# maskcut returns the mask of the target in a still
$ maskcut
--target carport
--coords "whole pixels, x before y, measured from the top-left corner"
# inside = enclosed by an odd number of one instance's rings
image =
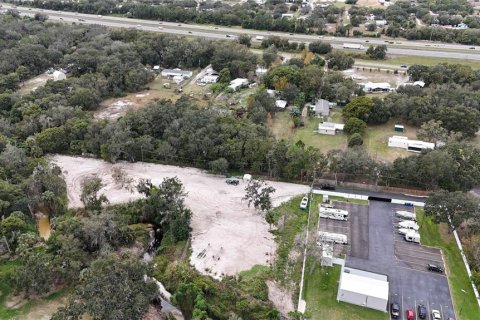
[[[388,276],[351,268],[343,267],[342,270],[337,298],[337,300],[385,312],[387,311],[389,292]]]

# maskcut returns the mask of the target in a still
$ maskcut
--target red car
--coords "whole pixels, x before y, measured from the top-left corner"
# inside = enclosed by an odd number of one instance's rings
[[[413,309],[407,309],[406,312],[406,320],[415,320],[415,317]]]

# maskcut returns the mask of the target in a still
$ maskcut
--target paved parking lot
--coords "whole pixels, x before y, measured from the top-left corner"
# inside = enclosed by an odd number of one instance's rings
[[[368,259],[368,206],[342,202],[333,201],[334,208],[346,210],[349,212],[349,217],[348,221],[335,220],[324,218],[320,218],[318,227],[319,231],[323,231],[343,234],[347,235],[348,245],[342,245],[338,244],[334,246],[334,252],[337,257],[339,254],[343,254],[364,259]],[[318,215],[318,208],[316,208],[317,212]]]
[[[346,266],[388,275],[390,288],[390,301],[399,303],[402,310],[400,319],[405,320],[405,311],[410,308],[415,310],[416,315],[418,305],[423,304],[427,309],[430,318],[431,310],[436,309],[440,311],[444,320],[455,315],[452,305],[447,279],[445,275],[427,271],[427,264],[432,263],[444,266],[441,251],[435,248],[431,248],[412,243],[406,242],[398,232],[396,226],[399,220],[395,215],[394,210],[409,210],[408,207],[400,206],[385,202],[370,201],[368,213],[368,258],[361,258],[347,255]],[[352,221],[351,229],[355,231],[356,227]]]

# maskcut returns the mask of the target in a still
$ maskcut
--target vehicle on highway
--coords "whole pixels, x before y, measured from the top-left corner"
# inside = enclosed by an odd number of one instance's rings
[[[98,15],[99,19],[100,18],[104,17],[102,15]]]
[[[293,36],[295,34],[291,33],[289,35]]]
[[[218,30],[218,27],[213,28],[217,30]]]
[[[163,27],[161,26],[157,27],[160,29],[163,29]]]
[[[238,179],[234,177],[231,177],[226,179],[226,183],[230,185],[235,185],[235,186],[239,185],[239,179]]]
[[[63,17],[58,18],[61,20],[63,20]]]
[[[264,39],[264,37],[260,35],[258,35],[254,38],[258,41],[260,41]]]
[[[408,66],[406,65],[402,65],[399,67],[404,68],[408,68]]]
[[[228,34],[225,36],[228,38],[232,37],[232,35]]]
[[[335,186],[330,184],[321,184],[320,187],[320,189],[325,190],[335,190]]]
[[[406,312],[406,320],[415,320],[415,317],[413,309],[407,309]]]
[[[417,314],[420,319],[426,319],[427,314],[427,310],[425,306],[423,304],[419,304],[417,307]]]
[[[428,264],[427,267],[428,270],[431,271],[441,273],[445,272],[444,271],[444,269],[440,266],[433,264]]]
[[[470,47],[469,49],[475,50],[475,47]]]
[[[398,303],[394,302],[392,303],[391,304],[390,309],[391,317],[395,319],[398,319],[400,316],[400,305]]]
[[[190,34],[192,34],[192,32],[190,31],[187,32]]]
[[[300,204],[300,209],[304,210],[307,209],[308,205],[308,200],[309,200],[307,195],[303,197]]]
[[[142,25],[137,25],[136,27],[138,28],[142,28]]]
[[[439,310],[434,309],[433,311],[432,309],[432,320],[440,320],[442,319],[441,314]]]
[[[344,49],[360,50],[364,50],[365,48],[362,44],[348,43],[344,43],[343,46]]]

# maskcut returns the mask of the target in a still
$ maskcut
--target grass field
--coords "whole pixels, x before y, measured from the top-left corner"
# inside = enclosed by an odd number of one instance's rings
[[[400,65],[405,64],[409,66],[415,64],[419,64],[431,66],[441,63],[459,64],[468,65],[475,69],[480,69],[480,61],[476,60],[457,59],[443,58],[422,57],[404,56],[396,56],[386,60],[380,62],[383,64],[387,64]]]
[[[393,162],[396,158],[408,156],[412,154],[403,149],[388,147],[388,138],[394,135],[406,136],[412,139],[416,139],[416,128],[394,120],[390,120],[385,124],[373,126],[368,126],[364,139],[364,145],[372,158]],[[405,128],[405,132],[401,133],[393,131],[395,124],[403,124]]]
[[[333,267],[321,267],[319,263],[312,258],[308,260],[305,273],[305,285],[304,298],[307,303],[306,315],[308,319],[315,320],[322,320],[326,319],[335,320],[377,320],[388,319],[388,315],[385,313],[362,307],[337,301],[338,282],[340,277],[341,267],[337,265]]]
[[[318,128],[318,124],[320,123],[320,119],[316,118],[312,118],[306,123],[304,128],[300,128],[295,130],[293,137],[293,142],[300,140],[304,142],[308,146],[312,146],[318,148],[322,153],[326,153],[331,150],[338,149],[345,149],[347,145],[347,136],[343,132],[333,136],[327,135],[322,135],[315,132]]]
[[[446,265],[447,272],[454,305],[457,313],[457,320],[468,320],[479,319],[480,311],[473,292],[467,272],[462,260],[460,252],[457,248],[453,234],[448,233],[448,228],[446,224],[435,224],[429,217],[425,217],[422,210],[417,210],[417,218],[421,226],[420,231],[422,244],[429,246],[434,246],[442,249]],[[465,294],[462,290],[466,292]]]

